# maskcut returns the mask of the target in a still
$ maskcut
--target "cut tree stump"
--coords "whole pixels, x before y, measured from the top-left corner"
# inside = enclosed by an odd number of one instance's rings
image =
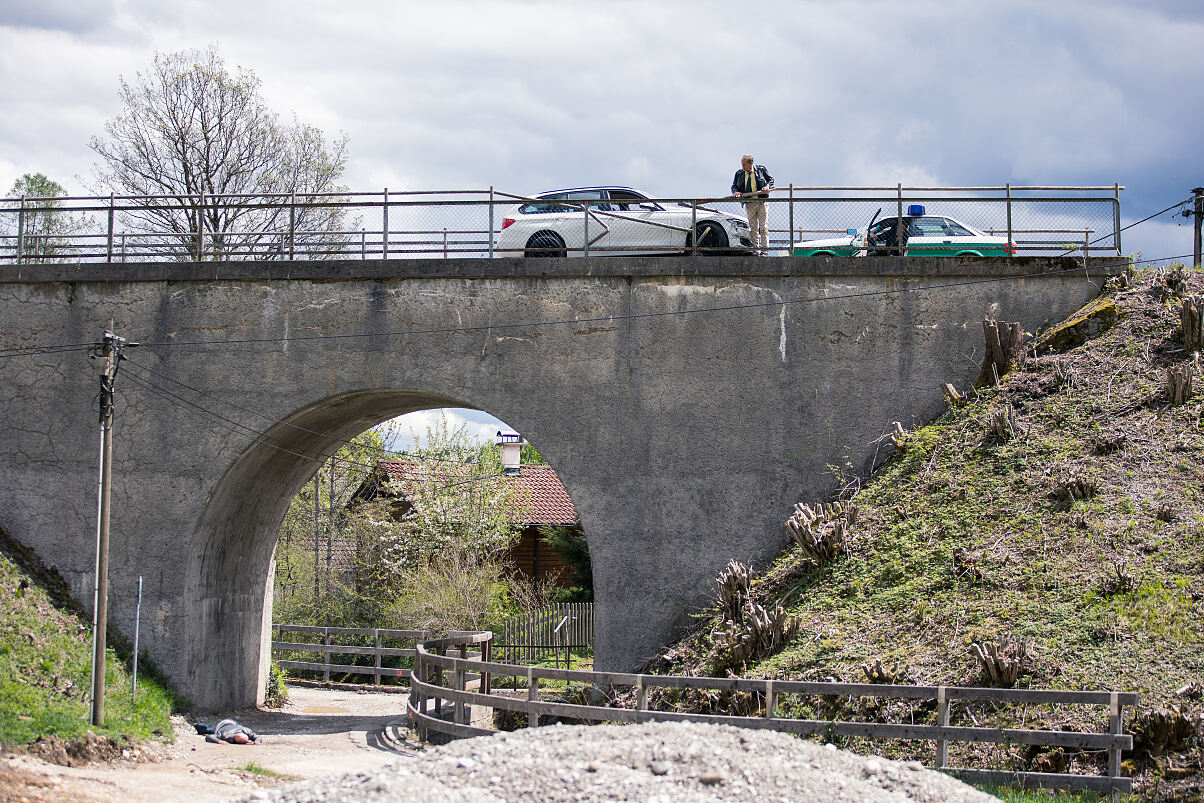
[[[1024,356],[1023,346],[1024,333],[1020,322],[1001,322],[990,319],[983,319],[986,353],[981,372],[974,385],[979,387],[997,383],[997,377],[1001,377],[1013,367],[1021,363]]]
[[[1186,297],[1182,302],[1181,317],[1184,347],[1189,352],[1196,352],[1204,350],[1204,296]]]

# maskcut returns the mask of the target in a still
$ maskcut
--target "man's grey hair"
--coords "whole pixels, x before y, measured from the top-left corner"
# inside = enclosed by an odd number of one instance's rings
[[[744,154],[741,158],[742,161],[755,162],[754,157],[750,154]]]

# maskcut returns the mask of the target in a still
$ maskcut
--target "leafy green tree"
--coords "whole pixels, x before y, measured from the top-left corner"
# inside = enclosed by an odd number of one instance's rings
[[[5,236],[5,251],[16,252],[18,233],[22,238],[21,245],[22,261],[43,262],[70,255],[71,237],[92,231],[84,214],[73,214],[63,208],[63,202],[56,199],[69,195],[63,186],[41,173],[27,173],[15,181],[7,195],[14,198],[25,198],[24,202],[6,203],[4,207],[12,213],[3,215],[3,232]]]
[[[346,165],[346,138],[328,142],[319,129],[297,122],[283,123],[260,95],[260,81],[251,70],[228,71],[214,45],[206,50],[156,54],[151,69],[131,84],[121,79],[122,112],[105,124],[106,137],[93,137],[89,144],[100,160],[95,177],[104,188],[121,195],[166,195],[174,201],[127,213],[124,222],[135,231],[175,236],[146,239],[159,256],[188,260],[232,255],[244,259],[274,259],[286,256],[285,235],[289,230],[311,232],[310,238],[336,251],[342,239],[335,233],[346,227],[343,210],[305,205],[289,208],[288,197],[346,191],[338,183]],[[207,199],[217,195],[280,195],[276,206],[229,197],[219,204]]]

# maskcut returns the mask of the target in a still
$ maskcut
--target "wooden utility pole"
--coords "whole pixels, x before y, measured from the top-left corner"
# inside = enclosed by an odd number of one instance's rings
[[[1193,188],[1194,198],[1194,236],[1193,265],[1196,269],[1200,269],[1202,265],[1202,222],[1204,222],[1204,187]]]
[[[100,374],[99,419],[101,433],[100,444],[96,566],[94,586],[94,611],[91,724],[97,727],[103,726],[105,685],[105,653],[107,638],[107,602],[112,446],[113,406],[115,381],[126,340],[112,334],[112,324],[104,333],[98,352],[93,355],[104,360],[103,370]]]

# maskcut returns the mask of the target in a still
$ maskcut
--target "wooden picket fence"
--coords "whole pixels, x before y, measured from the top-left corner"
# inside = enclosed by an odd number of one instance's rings
[[[493,647],[496,660],[514,663],[534,663],[551,656],[559,656],[570,650],[592,650],[594,642],[594,603],[559,603],[547,608],[516,616],[505,624]]]

